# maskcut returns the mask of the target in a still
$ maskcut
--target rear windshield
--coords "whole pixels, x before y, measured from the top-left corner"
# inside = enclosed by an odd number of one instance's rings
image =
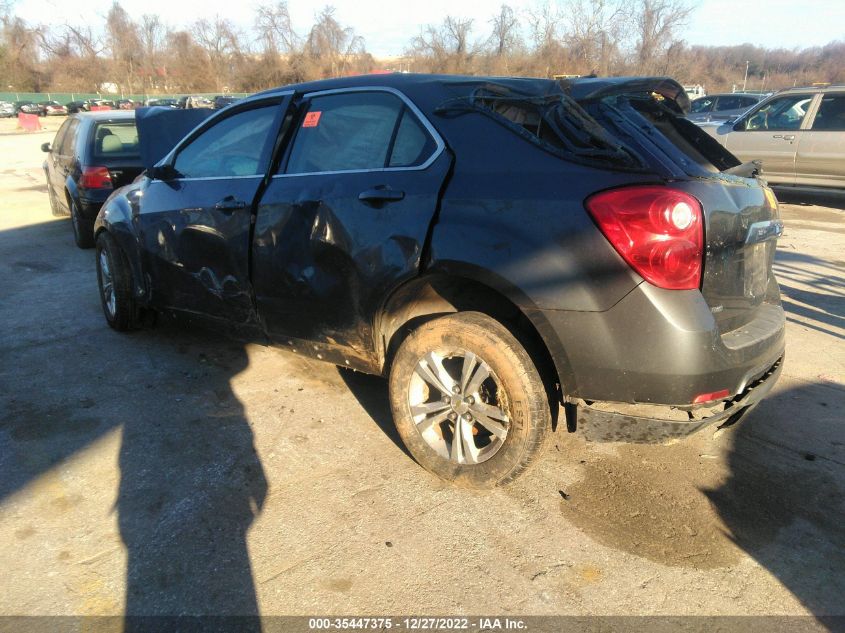
[[[140,159],[140,154],[137,131],[134,121],[122,121],[120,122],[107,122],[97,123],[94,130],[94,156],[100,158],[135,158]]]

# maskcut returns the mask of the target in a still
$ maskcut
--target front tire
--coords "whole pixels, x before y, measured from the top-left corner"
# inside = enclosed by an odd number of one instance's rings
[[[104,231],[99,234],[96,243],[96,255],[97,275],[101,302],[104,314],[109,326],[118,331],[127,331],[136,327],[137,321],[137,311],[132,293],[131,272],[126,257],[113,238],[108,232]]]
[[[504,326],[489,316],[476,312],[463,312],[432,320],[411,333],[397,350],[390,372],[390,399],[395,423],[404,443],[421,466],[444,479],[469,488],[490,488],[511,483],[541,454],[552,426],[551,409],[544,384],[528,353]]]

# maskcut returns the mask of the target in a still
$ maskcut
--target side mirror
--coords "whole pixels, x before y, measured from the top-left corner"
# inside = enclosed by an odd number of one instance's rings
[[[179,175],[178,171],[169,163],[155,166],[152,170],[152,178],[156,180],[168,181],[177,178]]]
[[[41,144],[41,151],[46,153],[50,153],[52,150],[51,151],[51,146],[49,142],[48,142]]]

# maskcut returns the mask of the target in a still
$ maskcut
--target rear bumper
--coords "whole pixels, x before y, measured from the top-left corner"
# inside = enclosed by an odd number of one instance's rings
[[[103,204],[112,193],[112,189],[96,190],[87,189],[80,191],[78,199],[78,207],[81,217],[86,220],[93,222],[96,218]]]
[[[783,356],[760,377],[747,386],[745,390],[730,401],[725,403],[723,411],[704,417],[695,418],[691,412],[689,420],[673,420],[638,416],[630,413],[600,410],[586,404],[577,408],[578,427],[587,440],[602,442],[620,441],[638,443],[658,443],[687,436],[696,432],[715,425],[726,426],[737,422],[771,391],[782,371]]]
[[[564,394],[571,400],[653,404],[690,408],[698,395],[727,390],[730,398],[740,395],[783,356],[785,347],[785,316],[777,298],[777,288],[773,281],[772,302],[762,304],[756,309],[755,318],[738,330],[722,334],[708,305],[699,291],[663,290],[643,282],[612,308],[603,312],[586,312],[539,310],[528,311],[528,315],[544,340],[557,368]]]

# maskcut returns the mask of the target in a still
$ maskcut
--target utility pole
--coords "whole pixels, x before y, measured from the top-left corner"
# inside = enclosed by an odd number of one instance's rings
[[[745,75],[743,85],[743,92],[745,92],[746,88],[748,73],[749,66],[750,62],[746,60],[746,64]]]

